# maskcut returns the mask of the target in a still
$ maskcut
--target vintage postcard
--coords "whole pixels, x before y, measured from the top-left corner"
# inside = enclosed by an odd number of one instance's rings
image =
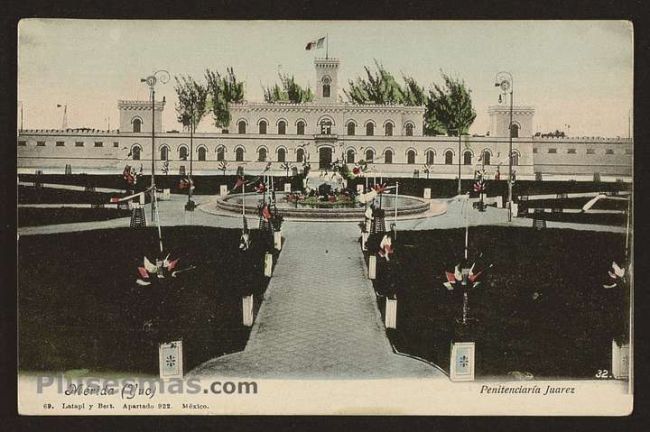
[[[625,416],[633,410],[633,112],[633,26],[624,21],[208,21],[23,19],[19,24],[17,125],[18,371],[19,412],[24,415],[328,414]]]

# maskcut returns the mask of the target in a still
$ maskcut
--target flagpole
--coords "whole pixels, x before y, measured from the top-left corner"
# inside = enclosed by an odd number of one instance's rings
[[[329,40],[328,33],[326,33],[326,59],[328,59],[328,54]]]
[[[399,183],[397,180],[396,185],[396,191],[394,205],[394,235],[396,239],[397,230],[396,225],[397,221],[398,209],[398,205],[399,187]]]
[[[464,255],[466,262],[468,258],[468,238],[469,222],[468,218],[469,210],[468,212],[469,202],[469,193],[468,193],[466,198],[465,205],[465,220],[466,224],[465,237],[465,242]]]

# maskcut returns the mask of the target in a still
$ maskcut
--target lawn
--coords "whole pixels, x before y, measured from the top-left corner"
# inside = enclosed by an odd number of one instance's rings
[[[153,259],[157,252],[157,237],[154,228],[101,230],[49,235],[24,236],[20,238],[18,254],[19,348],[19,368],[25,371],[62,371],[74,369],[153,374],[158,374],[158,342],[183,339],[186,371],[211,358],[244,349],[250,330],[242,325],[241,296],[256,293],[256,308],[269,280],[263,276],[263,245],[256,230],[250,232],[254,243],[248,253],[242,254],[238,248],[240,231],[202,227],[175,227],[162,229],[166,250],[171,251],[171,258],[179,258],[178,269],[193,265],[197,268],[167,279],[164,284],[136,285],[137,267],[142,265],[144,254]]]
[[[394,267],[398,301],[397,330],[389,330],[389,338],[399,351],[419,356],[434,362],[448,371],[450,341],[475,340],[477,349],[476,376],[504,376],[513,371],[527,371],[538,377],[558,377],[593,378],[599,369],[611,369],[611,340],[625,330],[625,300],[622,290],[602,288],[612,261],[622,262],[625,239],[623,235],[612,233],[569,230],[498,227],[478,227],[470,229],[469,260],[482,254],[477,266],[494,265],[484,276],[482,284],[469,294],[470,326],[462,326],[456,322],[462,311],[462,293],[449,291],[443,286],[445,270],[451,271],[463,256],[464,229],[398,232],[395,257],[391,262]],[[381,259],[375,288],[381,295],[390,290],[382,276],[386,274],[384,263]],[[384,298],[379,296],[379,305],[383,314]]]

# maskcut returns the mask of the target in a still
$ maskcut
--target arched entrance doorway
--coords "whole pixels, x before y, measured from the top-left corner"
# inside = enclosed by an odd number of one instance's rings
[[[327,146],[319,147],[319,165],[318,169],[322,170],[331,168],[332,160],[332,148]]]

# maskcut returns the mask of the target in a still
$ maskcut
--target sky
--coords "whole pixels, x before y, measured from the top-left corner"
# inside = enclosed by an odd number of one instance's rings
[[[165,96],[168,103],[163,118],[164,130],[180,129],[174,109],[175,99],[173,76],[187,74],[201,80],[206,68],[222,71],[232,65],[238,78],[244,81],[247,101],[263,101],[263,87],[276,83],[278,71],[294,75],[298,84],[315,86],[314,56],[324,57],[325,50],[305,51],[306,42],[328,35],[329,56],[339,58],[339,95],[350,80],[364,73],[363,67],[377,60],[397,76],[410,75],[426,88],[442,82],[441,71],[463,80],[470,90],[477,117],[469,132],[484,135],[489,129],[488,107],[497,103],[500,91],[494,87],[496,73],[507,70],[514,78],[514,104],[533,106],[536,110],[533,126],[535,132],[562,130],[573,136],[627,137],[633,103],[633,30],[631,22],[620,21],[186,21],[25,19],[19,23],[18,72],[18,108],[22,105],[24,128],[61,128],[62,111],[56,104],[67,105],[69,127],[118,128],[117,99],[149,100],[148,88],[139,80],[160,69],[168,70],[173,80],[157,87],[157,99]],[[198,130],[215,130],[206,120]]]

